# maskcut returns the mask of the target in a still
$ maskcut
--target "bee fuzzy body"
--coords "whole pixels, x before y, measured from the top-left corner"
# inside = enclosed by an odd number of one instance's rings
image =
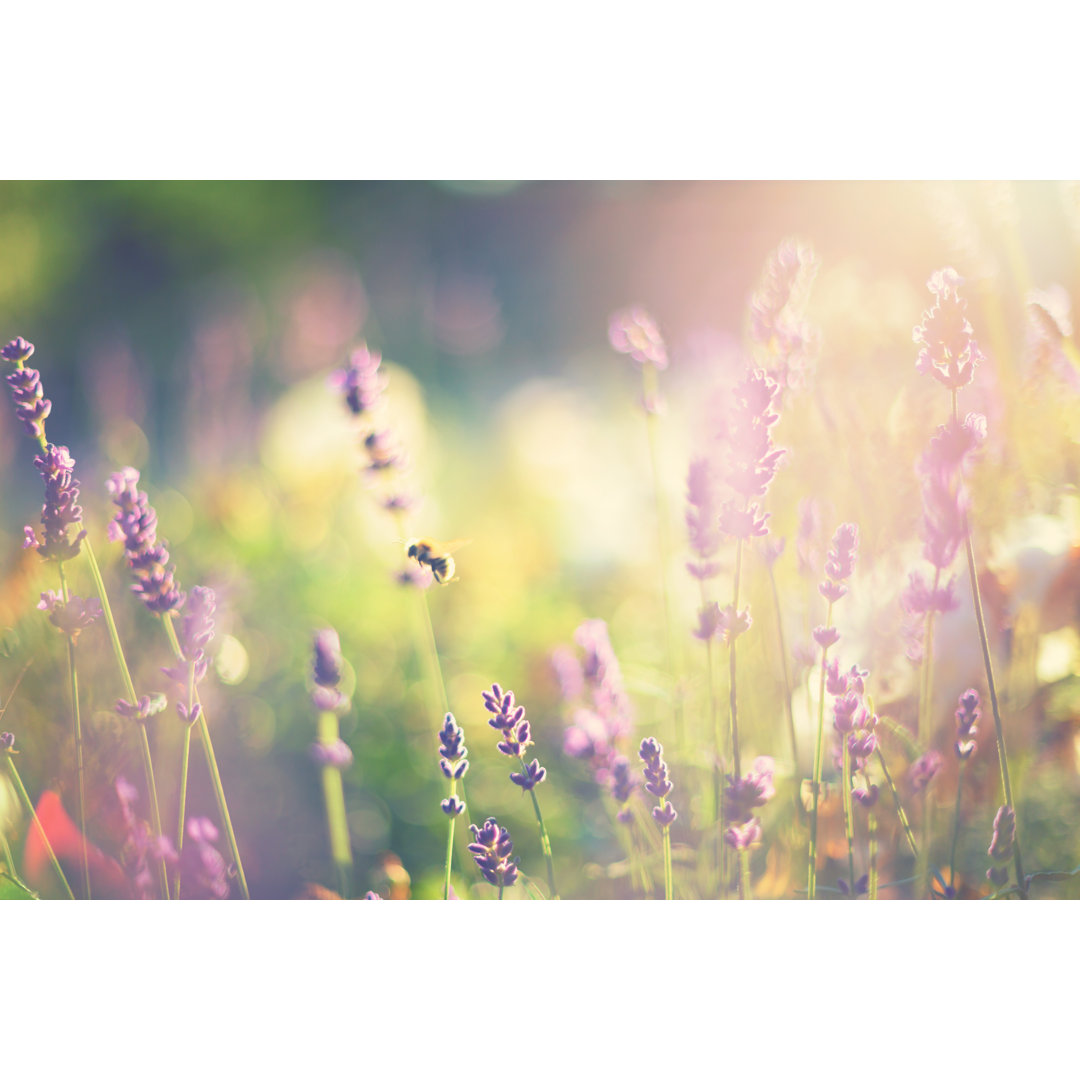
[[[415,539],[408,542],[407,556],[430,569],[436,582],[440,584],[446,584],[455,579],[456,563],[449,551],[460,544],[448,545],[429,539]]]

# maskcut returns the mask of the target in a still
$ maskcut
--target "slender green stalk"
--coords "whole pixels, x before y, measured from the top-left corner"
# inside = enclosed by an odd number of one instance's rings
[[[664,826],[663,831],[663,848],[665,883],[665,900],[673,900],[673,876],[670,831],[670,826]],[[661,806],[665,805],[661,800]]]
[[[742,848],[739,852],[739,896],[741,900],[748,900],[752,899],[750,867],[750,851]]]
[[[138,699],[122,647],[103,579],[88,536],[84,536],[81,546],[86,555],[101,605],[114,655],[128,700],[134,704]],[[139,724],[140,747],[148,790],[151,825],[155,836],[163,835],[149,742],[145,724]],[[157,869],[162,896],[166,899],[170,897],[167,871],[163,855],[158,862]]]
[[[934,637],[935,611],[927,612],[924,636],[924,652],[917,726],[919,743],[924,747],[929,745],[932,736],[931,721],[933,709]],[[923,883],[919,888],[924,895],[928,888],[930,841],[932,814],[929,789],[924,789],[920,797],[922,807],[920,855],[915,876]],[[935,568],[933,590],[936,594],[940,579],[940,568]]]
[[[849,870],[849,882],[851,886],[850,899],[856,899],[854,860],[854,845],[853,812],[851,786],[851,761],[850,750],[846,735],[844,735],[842,746],[842,765],[843,807],[848,854]]]
[[[878,759],[883,771],[886,782],[893,796],[898,817],[913,855],[918,859],[919,851],[915,841],[911,827],[906,814],[902,806],[898,792],[889,770],[880,746],[878,746],[876,751]]]
[[[38,894],[25,883],[17,872],[10,846],[4,833],[0,830],[0,846],[3,850],[4,860],[8,868],[5,876],[28,895],[31,899],[39,899]]]
[[[818,711],[818,723],[815,749],[812,788],[812,804],[810,830],[807,898],[811,900],[816,899],[816,871],[818,818],[819,800],[823,762],[825,683],[828,646],[823,646],[820,675]],[[832,627],[832,611],[833,605],[830,600],[827,613],[826,630]]]
[[[709,716],[713,732],[715,758],[712,771],[713,787],[713,821],[715,830],[713,850],[714,854],[714,866],[721,892],[725,890],[724,878],[722,780],[721,763],[723,756],[723,738],[714,676],[712,637],[705,638],[706,656],[706,669],[709,704]],[[699,578],[699,588],[702,610],[705,610],[708,604],[704,581]]]
[[[956,801],[955,808],[953,837],[950,854],[950,877],[949,884],[953,888],[955,897],[956,886],[955,875],[956,853],[960,828],[960,820],[962,785],[966,760],[961,760],[959,764]]]
[[[244,899],[250,900],[250,894],[220,774],[206,717],[206,710],[202,705],[197,686],[191,684],[195,701],[200,706],[197,724],[209,771],[221,822],[225,830],[226,837],[241,893]],[[166,617],[162,621],[171,648],[177,659],[184,660],[171,618]]]
[[[62,884],[69,899],[74,900],[74,895],[47,836],[15,765],[13,758],[10,753],[6,755],[7,768],[25,809],[32,818],[36,826],[52,865]]]
[[[773,598],[783,677],[784,697],[795,774],[798,775],[798,762],[797,743],[792,701],[792,690],[779,594],[772,563],[768,562],[768,570]]]
[[[979,586],[971,532],[965,511],[964,518],[965,546],[972,594],[995,726],[1000,772],[1005,803],[1016,813],[1011,786],[1004,730],[998,699],[989,644]],[[1014,862],[1020,898],[1027,899],[1021,852],[1019,822],[1017,818],[1014,846]],[[958,422],[957,390],[952,390],[952,410],[954,421]]]
[[[741,768],[738,727],[736,671],[736,648],[737,638],[733,624],[729,645],[729,690],[730,728],[734,773],[736,780],[741,779]],[[741,576],[743,542],[741,538],[737,540],[732,612],[732,622],[737,621]]]
[[[84,892],[85,899],[91,899],[91,888],[89,872],[88,845],[86,829],[84,750],[82,737],[75,644],[74,639],[71,635],[67,635],[68,664],[75,744],[77,783],[77,792]],[[57,564],[62,598],[66,606],[70,597],[62,560]]]
[[[542,850],[546,859],[547,873],[550,892],[552,900],[559,898],[555,882],[551,843],[534,789],[530,788],[529,791],[538,825]],[[522,775],[527,777],[527,770],[522,761]]]
[[[642,367],[642,382],[648,444],[653,484],[657,531],[658,556],[661,570],[661,586],[664,620],[667,669],[675,687],[674,696],[674,730],[676,746],[682,748],[684,734],[679,675],[676,665],[676,653],[671,613],[668,552],[670,548],[667,525],[666,508],[660,477],[657,423],[657,416],[650,404],[657,396],[657,371],[653,363],[643,363]]]
[[[340,769],[332,765],[323,765],[321,773],[331,853],[337,872],[340,893],[345,900],[349,898],[353,864],[341,774]],[[318,741],[325,746],[334,746],[339,740],[340,734],[337,713],[327,710],[320,712],[318,720]]]
[[[877,824],[876,816],[871,809],[868,815],[868,850],[869,868],[868,899],[873,900],[878,900],[878,857]]]
[[[445,863],[444,888],[444,900],[448,900],[451,886],[451,872],[456,815],[449,815],[448,836]],[[455,797],[455,782],[451,780],[451,798]]]
[[[504,886],[500,884],[498,892],[498,900],[503,900],[504,896]]]
[[[185,723],[182,738],[181,764],[179,786],[178,821],[176,835],[176,850],[178,857],[181,853],[184,839],[186,810],[186,797],[190,756],[191,724]],[[175,898],[180,899],[180,871],[178,867],[175,882]]]
[[[441,666],[427,594],[427,590],[420,590],[425,636],[425,648],[431,672],[436,685],[437,691],[441,699],[443,715],[449,711],[449,701]]]

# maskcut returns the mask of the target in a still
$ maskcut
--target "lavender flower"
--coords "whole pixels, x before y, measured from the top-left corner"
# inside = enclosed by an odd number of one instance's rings
[[[228,867],[224,858],[214,846],[218,838],[218,831],[208,818],[192,818],[186,823],[187,842],[183,847],[180,859],[181,887],[181,899],[226,900],[230,891]]]
[[[913,763],[908,773],[908,777],[913,791],[917,793],[922,792],[936,776],[942,765],[941,755],[936,750],[929,750]]]
[[[440,767],[446,779],[455,780],[461,779],[467,771],[469,764],[467,760],[467,750],[465,746],[463,730],[450,712],[445,714],[443,727],[439,730],[440,750]]]
[[[180,609],[185,597],[175,583],[171,569],[167,566],[169,559],[167,547],[156,538],[157,517],[145,493],[138,490],[139,472],[130,466],[112,475],[106,486],[118,510],[108,529],[107,536],[111,541],[123,540],[128,566],[136,580],[132,588],[151,612],[162,615]]]
[[[656,323],[643,308],[636,306],[620,310],[612,315],[609,324],[609,341],[616,351],[629,356],[639,364],[651,363],[660,371],[669,365],[665,346]]]
[[[719,512],[714,469],[708,459],[701,458],[693,460],[689,466],[686,520],[691,548],[697,561],[687,562],[687,568],[691,575],[700,580],[705,580],[716,576],[720,567],[713,559],[720,547],[721,537],[718,516]]]
[[[979,695],[975,689],[968,689],[959,697],[959,706],[955,712],[958,736],[954,749],[959,760],[963,761],[968,759],[976,749],[977,745],[973,737],[977,732],[977,724],[981,716]]]
[[[44,423],[51,411],[51,400],[44,399],[39,370],[24,367],[24,362],[34,353],[34,346],[20,336],[0,349],[0,356],[17,365],[16,370],[10,373],[6,378],[10,388],[17,416],[29,436],[40,441],[45,440]]]
[[[703,641],[709,640],[718,633],[721,625],[721,614],[719,606],[715,600],[705,603],[698,611],[698,625],[691,630],[694,636]]]
[[[377,893],[373,891],[369,890],[362,899],[367,900],[383,900],[383,898]]]
[[[764,805],[776,794],[773,779],[775,766],[772,757],[762,756],[755,759],[743,777],[728,776],[728,786],[725,792],[725,808],[729,820],[743,825],[753,817],[752,810]]]
[[[151,717],[163,711],[167,705],[167,700],[165,695],[160,692],[148,695],[142,695],[135,704],[122,699],[116,702],[115,711],[124,718],[143,724]]]
[[[994,820],[992,841],[988,850],[988,855],[997,862],[1002,863],[1008,862],[1012,858],[1016,832],[1015,823],[1015,813],[1009,805],[1002,805],[998,810]]]
[[[517,859],[511,860],[513,845],[509,832],[505,827],[500,827],[495,818],[489,817],[482,826],[469,825],[474,837],[474,842],[468,845],[468,849],[474,856],[474,860],[484,879],[489,883],[501,889],[515,883],[518,874]]]
[[[667,828],[677,819],[675,808],[666,799],[673,789],[673,784],[668,777],[668,768],[662,757],[664,747],[654,738],[642,739],[639,749],[639,756],[644,764],[645,789],[660,800],[660,805],[652,809],[652,816],[662,828]]]
[[[14,749],[15,738],[12,732],[2,732],[0,735],[0,753],[11,754],[18,753]]]
[[[818,625],[812,631],[812,636],[815,642],[823,649],[827,649],[836,644],[840,639],[840,635],[839,630],[835,627],[829,627],[822,625]]]
[[[25,527],[24,548],[34,548],[44,558],[60,561],[71,559],[78,554],[82,540],[86,535],[86,530],[80,530],[73,540],[69,538],[68,529],[82,522],[82,508],[78,505],[79,483],[73,476],[75,462],[66,447],[50,445],[43,452],[35,456],[34,464],[43,478],[45,489],[45,499],[41,515],[43,534],[40,539],[30,525]]]
[[[336,631],[330,627],[317,632],[314,639],[312,676],[315,684],[311,694],[312,702],[320,712],[341,712],[348,708],[348,699],[337,688],[342,675],[343,660],[339,638]]]
[[[137,789],[120,776],[115,783],[115,790],[119,805],[120,817],[124,830],[124,840],[120,858],[120,863],[130,883],[134,899],[154,899],[157,895],[154,871],[150,868],[163,858],[167,867],[176,867],[177,857],[171,842],[165,837],[153,835],[148,824],[136,815],[134,807],[139,798]]]
[[[859,538],[858,527],[854,524],[846,523],[838,526],[826,559],[825,568],[826,580],[819,585],[820,594],[831,603],[835,603],[848,592],[845,583],[854,573]]]
[[[444,814],[450,817],[456,817],[463,813],[466,808],[466,804],[455,796],[451,796],[441,801],[440,806]]]
[[[317,741],[311,744],[309,748],[309,756],[314,763],[321,767],[329,767],[342,771],[349,768],[354,760],[352,751],[346,743],[340,738],[328,743]]]
[[[972,380],[975,368],[983,359],[966,312],[966,301],[959,296],[959,288],[963,280],[953,268],[947,268],[933,272],[926,285],[935,298],[932,307],[924,313],[923,322],[913,330],[913,340],[921,346],[916,364],[917,369],[922,373],[931,375],[949,389],[956,390],[968,385]]]
[[[817,257],[811,248],[793,239],[785,239],[767,261],[761,282],[749,303],[751,336],[756,343],[776,348],[784,357],[806,345],[810,335],[809,329],[802,321],[801,317],[806,298],[819,265]]]
[[[627,824],[634,818],[629,803],[636,789],[636,783],[632,775],[629,761],[621,756],[615,760],[612,772],[612,794],[619,808],[615,816],[619,822]]]
[[[730,643],[747,631],[752,624],[752,619],[748,608],[736,610],[733,605],[728,605],[719,612],[718,631],[724,643]]]
[[[73,595],[65,602],[60,593],[50,590],[42,593],[37,608],[49,613],[49,622],[76,643],[80,633],[102,615],[101,603],[96,599],[85,600]]]
[[[546,769],[540,766],[538,759],[534,758],[532,762],[525,766],[521,774],[514,773],[510,774],[510,780],[525,791],[531,791],[536,785],[544,780],[546,776]]]
[[[378,404],[388,384],[386,376],[380,373],[381,355],[370,349],[363,343],[351,353],[346,369],[335,372],[330,379],[331,386],[344,393],[345,403],[355,416],[369,415]]]
[[[869,879],[868,875],[864,874],[855,882],[855,896],[867,894]],[[840,878],[837,882],[840,891],[845,895],[851,895],[851,888],[846,879]]]
[[[759,818],[755,817],[744,823],[734,823],[726,829],[724,835],[724,842],[736,851],[744,851],[760,844],[763,837],[763,829]]]

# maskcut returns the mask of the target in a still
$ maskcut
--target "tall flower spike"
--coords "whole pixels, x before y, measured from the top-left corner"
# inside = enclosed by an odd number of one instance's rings
[[[348,705],[348,700],[337,688],[342,675],[343,660],[339,638],[336,631],[330,627],[317,632],[314,639],[312,675],[315,685],[311,695],[313,704],[320,711],[335,712],[345,710]]]
[[[981,717],[980,700],[977,690],[969,689],[960,696],[955,716],[958,736],[954,749],[959,761],[967,760],[974,752],[977,746],[973,736],[977,733],[977,723]]]
[[[347,406],[354,415],[365,416],[370,415],[379,403],[388,383],[386,376],[379,371],[381,360],[380,353],[368,349],[367,344],[361,344],[350,355],[347,367],[332,374],[330,381],[332,386],[342,392]]]
[[[513,844],[508,830],[504,827],[499,826],[495,818],[489,817],[482,827],[470,825],[474,840],[468,847],[480,872],[487,882],[501,889],[514,884],[518,875],[517,860],[510,858],[513,850]]]
[[[112,474],[106,485],[118,510],[107,531],[109,540],[123,540],[128,566],[136,580],[132,589],[151,612],[161,615],[178,610],[184,602],[184,593],[180,591],[168,566],[169,556],[165,544],[157,540],[157,515],[149,504],[147,495],[138,489],[139,472],[131,466]]]
[[[933,272],[926,285],[935,298],[933,305],[924,314],[922,323],[913,330],[913,340],[921,346],[915,366],[921,373],[931,375],[949,389],[956,390],[968,385],[973,379],[975,368],[983,359],[966,312],[966,302],[958,292],[963,280],[953,268],[947,268]]]
[[[669,779],[668,768],[662,757],[664,747],[654,738],[645,738],[640,744],[639,755],[644,765],[645,789],[660,800],[660,805],[652,809],[652,816],[661,827],[670,826],[677,818],[677,813],[673,805],[666,799],[673,789],[673,784]]]
[[[0,350],[0,356],[18,367],[5,378],[10,388],[17,416],[29,436],[38,440],[44,440],[44,422],[51,410],[51,401],[44,398],[39,371],[22,365],[34,353],[34,346],[19,336]]]
[[[79,552],[82,539],[87,535],[83,528],[71,539],[68,529],[82,522],[82,508],[78,505],[79,483],[73,476],[75,462],[66,447],[50,445],[45,451],[35,456],[34,464],[44,480],[45,500],[41,513],[42,533],[40,539],[30,526],[25,527],[24,548],[34,548],[44,558],[60,561],[71,559]]]

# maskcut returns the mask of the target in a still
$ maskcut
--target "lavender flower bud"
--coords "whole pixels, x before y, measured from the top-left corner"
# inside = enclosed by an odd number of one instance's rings
[[[6,376],[11,392],[17,417],[30,437],[41,441],[44,437],[44,422],[51,412],[51,401],[44,398],[39,372],[35,369],[21,367]]]
[[[15,738],[12,732],[2,732],[0,735],[0,752],[10,754],[15,753],[14,748]]]
[[[330,380],[332,386],[343,392],[346,404],[353,414],[359,416],[371,413],[380,400],[389,380],[379,372],[381,354],[371,351],[363,343],[350,354],[347,368],[334,373]]]
[[[825,564],[825,573],[832,582],[839,583],[849,579],[854,573],[859,537],[857,524],[845,523],[839,526],[834,536]]]
[[[677,817],[677,811],[673,805],[669,802],[661,806],[653,807],[651,811],[652,816],[658,825],[662,828],[666,828],[673,824]]]
[[[70,637],[73,643],[77,641],[79,634],[103,614],[100,603],[97,599],[84,600],[73,595],[65,602],[61,594],[51,590],[42,593],[37,609],[49,612],[49,622],[66,635]]]
[[[45,501],[41,512],[42,536],[40,540],[30,525],[24,528],[24,548],[35,548],[42,557],[59,561],[70,559],[78,554],[86,530],[80,530],[72,541],[68,535],[68,527],[77,526],[82,520],[82,508],[78,505],[79,483],[73,476],[75,462],[66,447],[50,445],[44,452],[34,457],[34,464],[43,478],[45,489]]]
[[[313,679],[319,686],[334,688],[340,681],[343,661],[339,639],[335,630],[329,628],[316,632],[314,645]]]
[[[699,624],[693,631],[694,636],[701,640],[706,641],[715,636],[719,629],[721,621],[721,615],[718,603],[713,601],[703,605],[698,613]]]
[[[923,791],[936,776],[942,765],[941,755],[937,751],[929,750],[912,764],[908,774],[912,789],[916,793]]]
[[[381,896],[375,892],[369,890],[365,895],[363,899],[366,900],[384,900]]]
[[[144,725],[148,719],[164,710],[168,704],[165,694],[155,693],[141,696],[135,704],[122,699],[117,701],[115,705],[115,710],[120,716]]]
[[[987,880],[997,887],[1000,888],[1007,884],[1009,877],[1009,870],[1007,866],[989,868],[986,873]]]
[[[839,630],[835,627],[827,627],[823,625],[819,625],[813,629],[812,636],[815,642],[825,650],[840,641],[840,635]]]
[[[652,363],[659,371],[665,369],[669,363],[665,346],[656,323],[643,308],[635,306],[613,313],[609,323],[609,341],[616,351],[627,355],[640,364]]]
[[[443,813],[450,817],[456,817],[463,813],[466,808],[466,804],[455,796],[446,798],[440,803]]]
[[[510,780],[525,791],[531,791],[536,785],[544,780],[546,776],[546,769],[541,766],[535,757],[532,762],[525,766],[523,774],[511,773]]]
[[[772,757],[763,756],[755,759],[745,775],[740,778],[728,776],[728,786],[725,792],[725,803],[728,819],[737,822],[747,822],[752,816],[751,810],[766,804],[775,794],[773,779],[775,766]]]
[[[218,838],[217,828],[206,818],[191,818],[187,824],[188,842],[184,845],[180,860],[181,884],[181,894],[184,899],[227,899],[230,891],[228,866],[222,855],[214,846]]]
[[[983,359],[966,314],[966,301],[960,297],[958,289],[963,280],[953,268],[947,268],[933,272],[926,286],[936,296],[933,306],[924,314],[922,323],[913,330],[913,340],[921,346],[916,363],[917,371],[931,375],[949,389],[956,390],[968,385],[972,380],[975,368]]]
[[[320,767],[329,767],[343,771],[351,766],[353,759],[353,753],[346,743],[340,738],[331,743],[313,742],[309,748],[309,754],[313,762]]]
[[[763,836],[763,831],[760,820],[756,817],[744,823],[731,825],[724,833],[724,840],[730,847],[737,851],[748,850],[752,847],[760,844]]]
[[[969,689],[962,694],[959,699],[959,706],[955,713],[958,737],[954,747],[957,757],[962,761],[970,757],[975,750],[977,745],[973,738],[977,731],[976,725],[981,716],[979,694],[973,689]]]
[[[1007,805],[1003,805],[998,810],[993,823],[993,837],[987,854],[997,862],[1006,862],[1012,857],[1015,838],[1015,813],[1012,808]]]
[[[0,349],[0,356],[13,363],[21,363],[28,359],[36,351],[34,346],[19,335]]]
[[[468,769],[467,750],[464,741],[464,732],[456,722],[452,714],[448,712],[445,714],[443,726],[439,732],[440,746],[439,750],[441,770],[446,778],[455,781],[462,778]]]

